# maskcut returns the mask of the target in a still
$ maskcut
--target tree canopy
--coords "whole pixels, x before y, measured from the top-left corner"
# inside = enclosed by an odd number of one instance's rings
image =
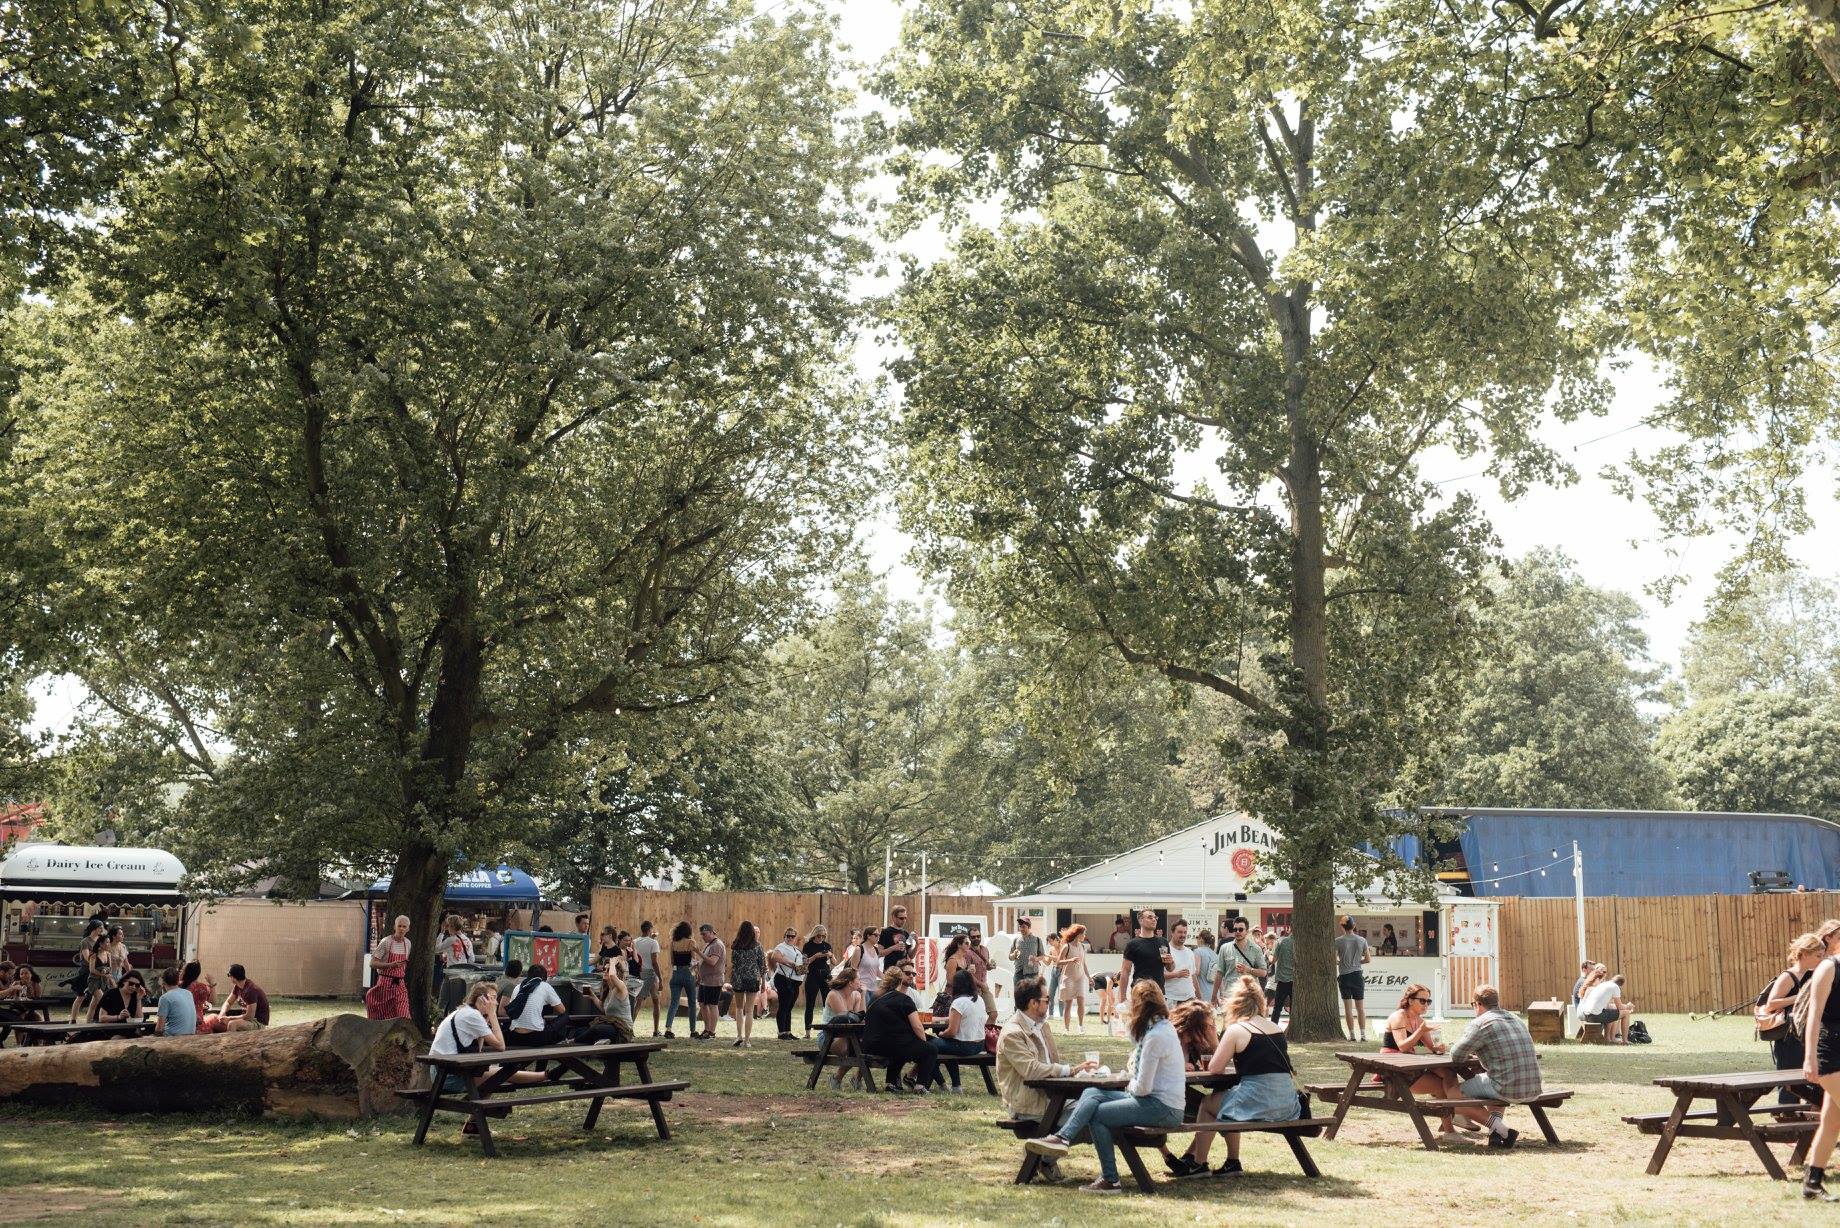
[[[1579,578],[1564,555],[1539,550],[1511,565],[1479,623],[1488,649],[1447,705],[1449,753],[1436,777],[1441,802],[1448,805],[1628,809],[1664,809],[1671,801],[1670,780],[1653,747],[1654,728],[1640,704],[1657,699],[1661,671],[1650,662],[1638,604],[1629,595],[1594,588]]]
[[[142,812],[225,881],[268,864],[332,863],[393,872],[392,905],[413,917],[421,973],[449,865],[490,858],[532,825],[578,769],[580,740],[642,748],[654,716],[707,702],[760,647],[797,623],[852,514],[860,407],[841,364],[858,146],[842,115],[825,25],[798,11],[755,17],[743,3],[655,6],[564,0],[464,12],[447,5],[353,0],[306,9],[243,5],[196,12],[172,58],[184,110],[166,155],[127,168],[90,276],[20,310],[31,341],[14,407],[26,425],[5,515],[51,554],[31,583],[55,668],[79,674],[96,700],[91,743],[162,767],[167,805]]]

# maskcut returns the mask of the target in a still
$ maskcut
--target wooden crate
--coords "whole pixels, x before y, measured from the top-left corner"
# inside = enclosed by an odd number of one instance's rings
[[[1526,1020],[1530,1034],[1535,1042],[1548,1044],[1561,1043],[1565,1040],[1565,1023],[1566,1003],[1555,1000],[1544,1000],[1530,1003],[1526,1009]]]

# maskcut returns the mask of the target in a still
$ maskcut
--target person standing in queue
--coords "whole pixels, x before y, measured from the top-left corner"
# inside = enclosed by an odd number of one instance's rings
[[[766,952],[765,960],[771,971],[776,1003],[777,1039],[790,1040],[795,1038],[791,1030],[792,1015],[803,991],[805,957],[799,948],[797,930],[789,927],[783,932],[781,942]]]
[[[700,942],[698,949],[697,982],[697,1002],[703,1025],[701,1034],[693,1033],[694,1038],[708,1040],[714,1039],[718,1022],[728,954],[726,946],[717,936],[713,925],[704,922],[699,928]]]
[[[1292,995],[1294,975],[1294,944],[1290,933],[1286,932],[1275,940],[1270,959],[1273,975],[1272,982],[1271,1019],[1274,1024],[1282,1022],[1282,1014]]]
[[[1044,955],[1042,939],[1033,932],[1032,918],[1024,915],[1017,920],[1018,936],[1012,946],[1012,989],[1026,979],[1037,975],[1037,969]]]
[[[673,929],[669,948],[671,962],[664,1036],[669,1039],[675,1039],[674,1027],[680,996],[684,1004],[686,1017],[690,1020],[690,1031],[693,1036],[696,1032],[697,1002],[697,977],[693,966],[698,948],[692,937],[693,931],[689,921],[679,921]]]
[[[814,1012],[822,1008],[826,1001],[832,974],[833,947],[828,938],[828,927],[821,923],[813,926],[800,949],[806,963],[804,1003],[804,1034],[808,1039],[812,1033]]]
[[[1261,983],[1261,994],[1268,972],[1267,956],[1258,942],[1249,937],[1249,922],[1243,918],[1234,918],[1229,926],[1230,940],[1221,950],[1221,974],[1217,983],[1217,998],[1224,998],[1228,992],[1236,991],[1239,977],[1249,976]]]
[[[1157,920],[1154,910],[1144,909],[1139,915],[1138,933],[1124,947],[1117,1002],[1129,1003],[1132,984],[1147,980],[1161,988],[1167,971],[1174,964],[1168,941],[1157,932]]]
[[[880,931],[876,948],[884,968],[895,966],[912,956],[912,938],[907,928],[908,920],[908,909],[903,905],[894,905],[890,912],[890,923]]]
[[[1168,950],[1169,961],[1165,969],[1163,982],[1166,1002],[1171,1008],[1182,1003],[1194,1000],[1197,994],[1196,979],[1198,961],[1195,951],[1187,946],[1188,924],[1185,919],[1178,918],[1171,923]]]
[[[1371,949],[1364,936],[1355,932],[1353,917],[1344,917],[1341,923],[1342,934],[1334,940],[1338,986],[1349,1040],[1368,1040],[1364,1001],[1364,975],[1361,967],[1371,961]]]

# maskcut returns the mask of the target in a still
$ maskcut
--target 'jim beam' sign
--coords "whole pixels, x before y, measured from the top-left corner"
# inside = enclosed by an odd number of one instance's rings
[[[1262,852],[1275,848],[1279,837],[1263,824],[1243,818],[1239,818],[1214,830],[1206,845],[1206,852],[1211,862],[1223,858],[1242,888],[1257,872]]]

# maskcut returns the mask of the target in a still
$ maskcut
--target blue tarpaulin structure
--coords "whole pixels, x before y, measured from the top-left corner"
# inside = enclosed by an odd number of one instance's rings
[[[1583,857],[1587,896],[1656,896],[1751,893],[1750,870],[1786,870],[1791,881],[1812,891],[1840,889],[1840,824],[1808,816],[1706,812],[1503,809],[1453,809],[1434,812],[1468,819],[1458,844],[1476,896],[1570,897],[1574,891],[1569,856],[1575,840]]]
[[[449,880],[443,898],[449,902],[523,904],[534,907],[541,898],[541,890],[533,878],[522,870],[503,864],[496,867],[476,869]],[[370,885],[365,894],[376,897],[387,895],[392,879],[382,878]]]

